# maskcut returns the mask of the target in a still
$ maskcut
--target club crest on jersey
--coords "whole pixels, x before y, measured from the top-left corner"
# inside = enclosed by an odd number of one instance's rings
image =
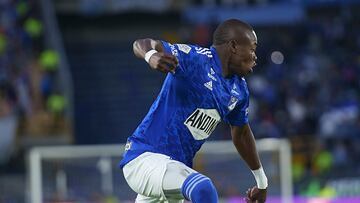
[[[239,100],[235,97],[233,96],[232,95],[229,103],[228,106],[229,111],[232,111],[235,107],[238,101]]]
[[[215,129],[221,119],[219,114],[216,109],[205,109],[197,108],[186,120],[184,123],[187,127],[191,133],[195,140],[202,140],[208,138]]]
[[[125,146],[125,149],[123,150],[127,151],[131,148],[132,142],[128,141]]]

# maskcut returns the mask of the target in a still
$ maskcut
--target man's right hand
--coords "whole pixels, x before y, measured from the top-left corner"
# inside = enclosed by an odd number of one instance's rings
[[[267,189],[258,189],[255,185],[253,188],[249,188],[246,193],[246,197],[245,199],[246,203],[264,203],[266,200],[267,193]]]
[[[167,72],[175,73],[175,70],[178,64],[178,61],[176,57],[172,55],[162,52],[157,52],[152,55],[149,60],[149,64],[152,69],[157,70],[164,73],[169,73]]]

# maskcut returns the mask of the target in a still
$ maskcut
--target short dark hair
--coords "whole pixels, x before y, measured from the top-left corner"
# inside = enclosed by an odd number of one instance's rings
[[[250,31],[254,30],[253,29],[250,25],[240,20],[236,19],[229,19],[220,24],[216,29],[213,34],[213,45],[220,45],[226,43],[235,38],[235,31],[238,35],[239,33],[241,34]]]

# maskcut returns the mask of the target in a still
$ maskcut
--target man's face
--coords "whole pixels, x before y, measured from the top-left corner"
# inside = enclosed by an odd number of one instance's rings
[[[246,33],[246,34],[245,38],[240,41],[241,40],[235,40],[233,45],[232,46],[232,50],[229,62],[229,65],[230,71],[234,74],[241,76],[241,77],[253,72],[253,68],[256,64],[257,57],[255,53],[257,45],[257,37],[254,31]]]

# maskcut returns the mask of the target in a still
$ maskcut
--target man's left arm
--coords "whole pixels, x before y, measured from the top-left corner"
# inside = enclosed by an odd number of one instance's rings
[[[265,202],[266,198],[267,187],[268,185],[267,178],[261,165],[261,164],[256,147],[255,140],[254,136],[248,123],[242,126],[243,127],[237,126],[231,126],[231,133],[233,142],[237,150],[241,156],[245,161],[253,173],[257,183],[257,187],[252,188],[247,191],[247,195],[246,202],[258,202],[260,203]]]

